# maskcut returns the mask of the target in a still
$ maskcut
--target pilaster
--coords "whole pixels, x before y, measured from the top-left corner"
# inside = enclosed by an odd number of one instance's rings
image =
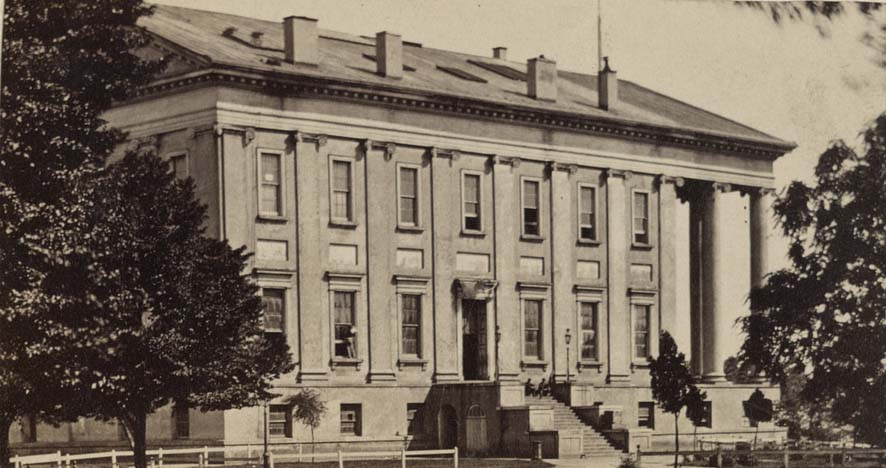
[[[608,382],[629,381],[632,350],[630,332],[631,328],[627,294],[627,263],[628,235],[627,228],[630,221],[628,218],[625,180],[631,178],[631,173],[627,171],[608,170],[606,180],[608,225],[607,249],[608,293],[609,304],[607,308],[608,318],[607,322],[608,330]]]
[[[492,230],[494,237],[495,277],[499,284],[496,294],[496,323],[501,334],[501,340],[499,344],[500,362],[500,380],[518,380],[522,353],[520,348],[522,329],[519,298],[516,288],[516,273],[518,266],[517,244],[519,236],[519,209],[516,198],[514,167],[519,166],[519,158],[495,156],[490,159],[492,168],[493,200],[494,211],[491,225],[487,225],[487,231]]]
[[[457,226],[453,219],[458,219],[453,210],[459,208],[457,201],[460,184],[452,161],[457,158],[457,153],[446,153],[431,147],[430,151],[432,178],[433,280],[435,356],[434,363],[435,368],[434,380],[438,382],[459,381],[459,361],[458,336],[461,332],[457,318],[457,300],[453,291],[454,281],[455,252],[453,247]]]
[[[570,181],[570,175],[576,172],[576,166],[550,163],[551,224],[552,291],[553,375],[557,381],[565,381],[567,374],[566,347],[570,346],[569,373],[574,375],[578,356],[576,352],[579,333],[575,329],[575,301],[572,289],[575,283],[574,267],[575,263],[576,227],[575,205],[572,194],[576,191]],[[567,328],[575,339],[568,345],[564,342]]]
[[[660,329],[669,331],[673,335],[677,327],[676,318],[677,307],[676,256],[676,219],[677,199],[676,188],[684,185],[683,178],[661,175],[658,177],[659,205],[659,250],[659,319]],[[654,348],[653,353],[657,355],[658,350]]]
[[[394,295],[390,294],[395,249],[386,248],[380,249],[367,248],[367,278],[369,341],[369,382],[397,380],[393,368],[396,335],[391,327],[395,306]],[[392,177],[396,177],[393,163],[389,162],[394,151],[385,147],[377,149],[368,141],[363,145],[366,188],[366,246],[387,245],[392,234],[391,227],[396,224],[396,211],[390,209],[391,200],[395,200],[397,195],[394,189],[396,182]],[[368,186],[369,181],[374,181],[372,189]]]
[[[296,133],[292,138],[295,149],[297,215],[297,263],[299,323],[300,336],[298,341],[301,345],[300,354],[302,359],[298,380],[302,382],[327,380],[330,357],[329,329],[330,325],[330,313],[324,299],[327,294],[327,289],[323,281],[323,261],[322,252],[326,249],[322,220],[327,218],[321,214],[322,198],[327,193],[326,180],[326,155],[322,145],[315,140],[305,138]]]

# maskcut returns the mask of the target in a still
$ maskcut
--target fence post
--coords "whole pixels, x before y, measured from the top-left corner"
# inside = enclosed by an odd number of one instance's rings
[[[116,450],[112,448],[111,453],[112,468],[118,468],[118,463],[117,459]]]
[[[783,457],[784,467],[785,468],[789,468],[789,462],[790,454],[788,445],[785,445],[785,449]]]
[[[453,453],[454,459],[453,457],[454,462],[453,466],[454,468],[458,468],[459,462],[459,457],[458,448],[456,445],[453,449]]]
[[[343,468],[344,466],[342,454],[341,450],[339,449],[337,452],[338,460],[338,464],[339,468]]]
[[[716,464],[717,468],[723,468],[722,457],[722,446],[718,443],[716,446]]]
[[[62,455],[61,451],[57,451],[56,454],[56,463],[58,468],[62,468]]]
[[[204,453],[203,451],[204,459],[204,466],[208,465],[209,463],[209,451],[207,446],[205,446],[203,447]]]
[[[636,449],[636,463],[638,467],[642,467],[642,455],[641,448],[640,444],[637,444]]]
[[[269,464],[269,468],[274,468],[274,456],[272,452],[269,452],[268,457]]]
[[[204,465],[204,457],[203,453],[199,453],[201,454],[198,454],[198,465],[199,467],[203,467]]]
[[[157,457],[159,466],[162,467],[163,465],[163,450],[161,446],[159,449],[158,447],[158,452]]]
[[[298,454],[299,452],[298,461],[300,462],[302,461],[303,451],[303,444],[299,444],[298,447]]]
[[[406,468],[406,451],[405,449],[401,449],[401,468]]]
[[[69,453],[65,455],[65,466],[66,468],[70,468],[71,464],[71,454]]]

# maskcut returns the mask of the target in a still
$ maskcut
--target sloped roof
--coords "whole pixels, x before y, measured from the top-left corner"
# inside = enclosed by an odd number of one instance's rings
[[[527,64],[425,47],[404,41],[403,62],[407,69],[400,80],[377,75],[374,61],[375,39],[320,29],[320,60],[317,66],[289,63],[283,60],[283,23],[221,13],[157,4],[154,15],[140,19],[139,24],[152,33],[207,60],[213,65],[261,72],[340,80],[372,86],[392,87],[408,92],[430,93],[498,104],[605,120],[609,119],[667,128],[674,128],[745,140],[789,150],[792,144],[734,121],[664,95],[626,80],[619,80],[620,107],[611,111],[598,108],[597,76],[558,70],[558,96],[556,102],[540,101],[527,96],[525,81],[513,78],[526,72]],[[508,77],[494,71],[495,66],[505,66],[516,71]],[[261,47],[252,43],[253,32],[262,32]],[[478,79],[467,79],[452,69],[462,71]]]

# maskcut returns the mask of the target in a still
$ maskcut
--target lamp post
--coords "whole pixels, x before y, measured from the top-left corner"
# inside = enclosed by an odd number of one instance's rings
[[[268,401],[265,401],[263,405],[264,428],[263,433],[264,438],[263,443],[263,468],[269,468],[269,457],[268,434],[269,427],[268,424],[268,414],[269,410],[268,406]]]
[[[501,339],[501,335],[500,326],[496,323],[495,330],[495,334],[494,336],[495,340],[496,362],[496,382],[500,381],[500,353],[499,346]]]
[[[567,365],[566,372],[567,370],[566,382],[569,384],[571,376],[570,368],[571,370],[570,357],[570,345],[572,336],[568,327],[565,335],[566,351]]]

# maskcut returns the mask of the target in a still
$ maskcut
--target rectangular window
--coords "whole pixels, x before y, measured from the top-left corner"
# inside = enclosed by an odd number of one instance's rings
[[[423,432],[423,428],[421,416],[423,405],[422,403],[407,403],[407,434],[412,435],[420,434]]]
[[[361,435],[361,404],[342,404],[340,408],[341,421],[340,424],[340,433],[344,435]]]
[[[536,236],[540,236],[540,185],[538,181],[532,180],[524,180],[522,184],[522,195],[523,235]]]
[[[638,427],[643,427],[651,429],[654,429],[654,402],[638,402]]]
[[[352,184],[351,161],[334,160],[332,164],[332,218],[338,220],[353,221],[352,204]]]
[[[647,304],[633,304],[632,306],[634,325],[633,323],[634,341],[634,358],[644,360],[650,356],[650,345],[649,341],[650,333],[651,306]]]
[[[418,186],[418,169],[411,167],[399,167],[398,189],[399,195],[399,224],[406,226],[418,226],[419,211]]]
[[[589,186],[579,186],[579,238],[582,240],[588,240],[592,241],[597,240],[596,213],[596,188]]]
[[[176,439],[187,439],[190,435],[190,430],[189,409],[186,405],[180,404],[174,404],[172,413],[174,428],[174,435]]]
[[[177,153],[169,156],[168,162],[170,171],[176,179],[186,179],[188,176],[187,157],[187,153]]]
[[[292,418],[290,405],[270,405],[268,409],[268,432],[271,437],[292,437]]]
[[[524,356],[537,359],[542,359],[541,349],[542,307],[542,301],[538,300],[524,300],[523,304],[524,310]]]
[[[633,238],[633,243],[644,245],[649,244],[649,194],[644,192],[633,192],[633,222],[632,226]]]
[[[700,422],[700,427],[704,427],[711,428],[712,426],[712,401],[704,401],[703,404],[703,416]]]
[[[260,153],[260,193],[259,210],[261,215],[282,216],[281,183],[281,155],[274,153]]]
[[[467,173],[463,175],[463,229],[466,231],[478,232],[482,231],[481,202],[481,177],[479,174]]]
[[[264,331],[267,333],[283,333],[284,329],[285,305],[285,290],[279,289],[264,288],[262,291],[263,321]]]
[[[334,305],[335,349],[335,357],[340,358],[347,358],[351,359],[356,358],[356,334],[354,300],[355,294],[352,292],[335,291],[333,295]]]
[[[403,354],[412,356],[419,357],[421,353],[421,296],[409,294],[401,296],[402,314],[402,346]]]
[[[598,360],[597,347],[597,312],[598,304],[593,302],[581,302],[580,307],[581,337],[581,360]]]

